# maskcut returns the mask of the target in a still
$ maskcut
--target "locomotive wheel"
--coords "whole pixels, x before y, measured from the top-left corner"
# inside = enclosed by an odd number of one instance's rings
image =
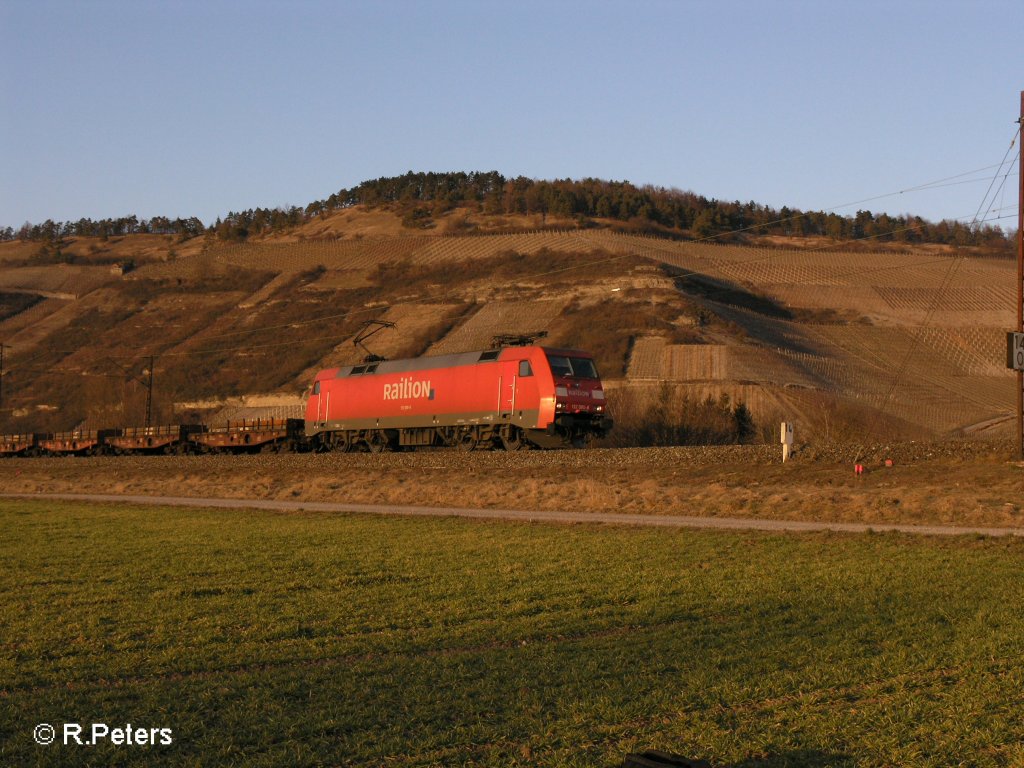
[[[517,451],[525,447],[525,441],[522,433],[518,428],[510,427],[507,433],[503,433],[500,438],[501,446],[507,451]]]
[[[586,448],[589,441],[589,436],[585,434],[581,434],[575,435],[571,438],[571,444],[573,448],[578,449]]]
[[[367,444],[368,448],[371,453],[380,453],[389,449],[388,441],[386,435],[380,431],[376,431],[367,437]]]
[[[332,446],[334,451],[346,453],[352,450],[353,445],[350,434],[347,432],[342,432],[338,433],[335,433]]]
[[[477,434],[474,430],[467,430],[457,438],[456,446],[458,450],[467,452],[475,450],[479,442]]]

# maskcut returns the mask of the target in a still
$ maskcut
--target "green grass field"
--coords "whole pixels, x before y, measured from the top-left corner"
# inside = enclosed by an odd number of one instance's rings
[[[1024,541],[919,539],[890,535],[778,535],[510,524],[456,520],[0,502],[0,765],[116,765],[619,766],[625,753],[656,747],[727,766],[1023,765],[1024,747]],[[32,729],[41,722],[79,724],[167,728],[174,733],[170,746],[39,746]]]

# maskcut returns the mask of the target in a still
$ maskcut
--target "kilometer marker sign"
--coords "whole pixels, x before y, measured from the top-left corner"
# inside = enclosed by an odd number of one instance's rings
[[[1015,370],[1024,371],[1024,333],[1007,332],[1007,367]]]

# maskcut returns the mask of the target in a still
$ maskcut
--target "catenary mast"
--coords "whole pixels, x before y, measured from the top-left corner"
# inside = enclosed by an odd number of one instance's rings
[[[1019,158],[1018,162],[1019,170],[1019,182],[1017,246],[1017,333],[1024,333],[1024,147],[1020,147],[1024,139],[1024,90],[1021,95],[1019,130],[1018,135]],[[1017,412],[1017,437],[1020,458],[1024,460],[1024,370],[1018,370],[1016,378]]]

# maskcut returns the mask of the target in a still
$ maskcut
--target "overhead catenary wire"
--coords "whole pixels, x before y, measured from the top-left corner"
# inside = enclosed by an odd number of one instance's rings
[[[888,407],[895,392],[907,370],[924,336],[924,330],[928,328],[942,298],[963,262],[964,256],[958,252],[950,262],[942,281],[934,293],[926,315],[915,331],[908,349],[895,373],[878,409],[870,423],[866,434],[871,434]],[[986,204],[993,186],[1021,134],[1022,127],[1018,126],[1006,152],[969,226],[976,224]],[[855,465],[862,457],[865,449],[861,447],[854,458]],[[1019,147],[1016,156],[1013,160],[1019,161],[1021,154]],[[1001,183],[1005,183],[1008,172]]]
[[[995,197],[999,190],[998,188],[993,195],[992,188],[999,176],[998,170],[990,182],[989,187],[981,201],[974,218],[975,222],[988,203],[988,200],[991,193],[993,202],[990,204],[994,204]],[[1019,148],[1016,157],[1011,160],[1007,167],[1007,172],[1002,178],[1000,185],[1000,189],[1004,185],[1011,171],[1014,160],[1019,160],[1020,156],[1020,150]],[[1016,142],[1017,137],[1016,134],[1011,142],[1003,161],[1004,165]],[[1003,167],[1001,163],[1000,170]]]

